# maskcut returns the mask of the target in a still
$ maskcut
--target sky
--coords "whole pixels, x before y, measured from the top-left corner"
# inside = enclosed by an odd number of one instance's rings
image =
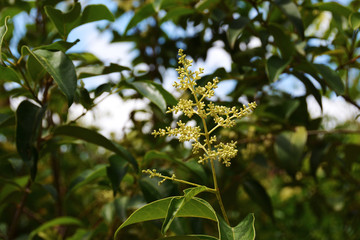
[[[136,55],[136,51],[132,50],[133,44],[128,42],[114,43],[110,43],[112,37],[111,33],[107,31],[100,33],[96,27],[105,25],[107,21],[97,21],[99,22],[85,24],[72,30],[68,38],[70,42],[80,39],[80,42],[68,51],[71,52],[79,52],[83,51],[93,53],[107,65],[114,63],[131,67],[131,61]],[[96,106],[93,110],[88,112],[81,120],[83,124],[88,125],[97,126],[102,134],[109,137],[113,133],[112,137],[120,139],[131,125],[128,116],[133,109],[147,109],[148,99],[124,101],[117,96],[107,96],[104,100]],[[323,113],[314,98],[310,96],[307,100],[310,114],[314,118],[324,115],[330,116],[325,126],[329,129],[335,127],[338,122],[354,119],[358,112],[356,108],[348,104],[340,97],[334,96],[330,99],[323,97]],[[231,66],[231,58],[223,48],[223,43],[218,41],[208,50],[207,59],[194,63],[194,69],[201,67],[205,68],[205,74],[211,73],[211,71],[221,67],[230,70]],[[274,88],[287,92],[294,96],[300,96],[305,94],[305,88],[301,82],[295,78],[288,75],[282,75],[280,79],[272,85]],[[88,89],[92,89],[101,84],[106,82],[110,79],[115,80],[119,77],[118,73],[107,75],[82,79]],[[172,86],[173,81],[177,79],[177,72],[173,69],[167,69],[164,75],[164,88],[170,92],[174,93]],[[216,91],[216,95],[221,98],[226,99],[226,95],[236,83],[231,80],[220,82],[219,87]],[[127,12],[113,23],[113,27],[121,33],[125,28],[133,14]],[[16,34],[20,37],[25,32],[24,24],[28,19],[26,15],[21,15],[14,19],[16,27],[14,35]],[[117,7],[115,2],[108,0],[79,0],[83,7],[89,4],[105,4],[113,12]],[[81,105],[73,104],[70,108],[70,119],[74,119],[81,114],[84,110]],[[163,24],[164,31],[174,32],[175,27],[171,23]],[[258,39],[254,39],[251,44],[253,48],[257,46],[261,43]],[[20,101],[15,99],[13,102],[14,108]],[[139,114],[139,118],[147,118],[146,114]],[[174,55],[177,54],[177,49],[174,49]],[[178,32],[178,34],[190,34],[186,33]],[[60,9],[65,6],[58,5]],[[138,67],[146,69],[143,65]],[[12,44],[16,47],[16,41]],[[106,96],[103,94],[100,99]],[[341,3],[345,1],[337,1]]]

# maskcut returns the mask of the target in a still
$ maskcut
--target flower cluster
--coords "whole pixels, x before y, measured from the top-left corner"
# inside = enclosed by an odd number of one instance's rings
[[[157,172],[156,169],[151,170],[150,169],[144,170],[141,172],[149,174],[150,179],[151,178],[156,177],[163,178],[162,180],[158,182],[158,185],[160,185],[167,180],[174,180],[176,178],[175,174],[171,174],[173,175],[170,177],[163,175],[162,174]]]
[[[186,116],[190,118],[194,115],[198,115],[201,119],[203,124],[203,130],[198,126],[194,127],[188,126],[184,123],[179,121],[176,128],[167,127],[164,129],[154,130],[153,136],[174,136],[178,137],[180,142],[188,141],[192,141],[193,153],[195,154],[202,150],[204,156],[200,156],[198,162],[203,164],[209,161],[217,160],[222,163],[227,167],[231,164],[230,160],[236,156],[238,151],[236,147],[237,142],[221,143],[216,144],[217,140],[216,136],[211,136],[214,130],[220,127],[230,128],[236,125],[235,120],[246,116],[254,110],[257,106],[255,102],[249,103],[247,107],[245,104],[241,110],[234,107],[231,108],[223,106],[218,106],[211,102],[207,104],[204,101],[205,98],[210,98],[214,96],[214,92],[220,79],[216,78],[209,82],[204,86],[198,86],[197,80],[201,79],[200,74],[204,71],[201,67],[198,71],[191,71],[192,60],[187,59],[181,48],[179,51],[179,62],[180,66],[176,69],[179,75],[178,81],[173,84],[174,87],[182,90],[190,90],[194,100],[188,99],[180,99],[177,105],[167,109],[167,113],[174,113],[183,112]],[[207,121],[210,117],[216,125],[211,129],[207,128]]]

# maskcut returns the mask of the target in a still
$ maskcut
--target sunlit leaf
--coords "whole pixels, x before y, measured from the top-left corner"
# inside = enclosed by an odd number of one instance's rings
[[[34,49],[43,49],[55,51],[60,51],[65,52],[76,44],[81,40],[78,39],[73,42],[67,42],[62,40],[54,42],[54,43],[48,45],[44,45],[36,48]]]
[[[0,65],[0,81],[9,82],[14,82],[19,83],[20,81],[20,79],[18,75],[13,68],[9,67],[7,67]]]
[[[360,14],[359,12],[355,12],[355,13],[350,14],[349,19],[350,26],[354,29],[358,29],[360,26]]]
[[[1,51],[4,38],[8,30],[7,23],[7,21],[11,18],[8,16],[6,16],[4,21],[4,25],[2,26],[0,26],[0,63],[2,63],[2,51]]]
[[[203,10],[208,9],[212,7],[217,4],[220,0],[201,0],[196,3],[195,8],[199,11],[205,11]]]
[[[60,217],[56,218],[46,222],[31,232],[29,236],[29,240],[33,239],[37,234],[49,228],[61,225],[82,225],[81,221],[75,218],[71,217]]]
[[[111,151],[112,151],[122,157],[131,164],[133,165],[136,170],[138,169],[138,165],[136,161],[130,153],[125,149],[121,146],[113,142],[107,138],[97,132],[93,130],[77,126],[63,125],[65,126],[60,126],[55,129],[54,131],[54,135],[64,135],[72,137],[83,140],[87,142],[92,143],[105,148]]]
[[[348,19],[350,14],[353,12],[348,8],[343,5],[338,3],[334,1],[330,1],[332,2],[325,2],[314,4],[313,7],[323,11],[329,11],[334,14],[339,16],[343,16],[347,18]]]
[[[99,4],[92,4],[86,6],[81,15],[80,21],[80,25],[84,24],[101,20],[115,21],[115,19],[113,15],[105,5]]]
[[[157,87],[156,87],[149,81],[133,81],[135,82],[130,82],[130,86],[131,85],[142,95],[147,98],[157,106],[164,112],[165,112],[167,104],[163,96]]]

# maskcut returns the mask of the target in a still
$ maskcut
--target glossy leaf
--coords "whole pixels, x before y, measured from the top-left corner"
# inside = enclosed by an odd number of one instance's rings
[[[236,227],[231,227],[219,216],[218,215],[219,223],[218,221],[220,233],[220,240],[254,240],[255,238],[255,225],[254,227],[255,219],[254,214],[251,213],[246,216]]]
[[[137,10],[127,26],[125,30],[124,35],[128,32],[127,31],[134,27],[143,20],[151,16],[156,13],[155,12],[154,6],[152,3],[148,3],[148,4],[141,6],[141,8]]]
[[[128,162],[120,156],[118,155],[114,155],[109,158],[110,167],[109,165],[106,169],[106,171],[107,175],[111,183],[113,189],[114,195],[115,196],[117,191],[118,191],[120,183],[123,178],[127,172],[128,166]]]
[[[307,139],[307,130],[303,127],[297,127],[294,132],[283,132],[277,136],[274,147],[280,166],[285,168],[291,176],[295,177],[294,176],[297,171],[300,170],[304,150]]]
[[[360,26],[360,14],[359,12],[355,12],[355,13],[350,14],[349,19],[350,26],[355,30],[359,28]]]
[[[254,179],[248,179],[244,181],[243,185],[246,192],[253,201],[260,206],[263,211],[273,220],[274,220],[273,209],[272,203],[270,198],[265,189],[259,182]]]
[[[234,49],[234,46],[237,39],[244,29],[244,27],[251,21],[247,18],[245,17],[241,17],[237,19],[236,19],[231,22],[230,22],[228,31],[227,32],[227,38],[231,48]]]
[[[205,191],[209,190],[204,186],[200,186],[202,187],[196,187],[187,189],[184,191],[185,193],[183,197],[174,197],[171,201],[169,206],[167,212],[165,219],[163,223],[161,231],[164,236],[171,224],[180,211],[184,206],[187,202],[188,202],[198,194],[204,191]]]
[[[63,52],[59,51],[54,52],[46,50],[40,49],[32,51],[26,46],[23,46],[22,50],[23,54],[26,53],[30,53],[32,57],[34,57],[38,63],[40,63],[45,70],[50,74],[59,87],[61,91],[65,94],[68,100],[68,104],[70,107],[73,102],[77,84],[77,79],[75,69],[73,63]]]
[[[31,176],[33,180],[35,179],[37,170],[38,152],[35,145],[37,141],[40,134],[40,130],[42,121],[45,111],[45,107],[40,107],[27,100],[22,101],[16,111],[16,144],[17,150],[19,154],[22,159],[30,168]]]
[[[8,30],[7,23],[7,21],[11,18],[8,16],[6,16],[4,21],[4,25],[2,26],[0,26],[0,63],[2,63],[2,46],[4,39],[5,36]]]
[[[138,170],[138,165],[136,161],[130,153],[120,145],[116,144],[102,135],[93,130],[77,126],[63,125],[65,126],[60,126],[55,129],[54,131],[54,135],[65,135],[71,137],[72,137],[83,140],[87,142],[92,143],[105,148],[111,151],[112,151],[122,157],[131,164],[132,164],[135,169]]]
[[[167,210],[171,202],[174,197],[167,198],[152,202],[137,210],[132,214],[129,217],[117,230],[115,233],[115,239],[118,239],[118,236],[121,229],[129,225],[137,223],[151,220],[155,220],[165,218],[167,214]],[[196,217],[209,219],[217,222],[217,217],[214,211],[210,205],[205,201],[199,198],[195,197],[186,203],[178,212],[177,217]]]
[[[49,228],[61,225],[82,225],[81,221],[75,218],[71,217],[60,217],[56,218],[46,222],[31,232],[29,236],[29,240],[33,239],[37,234]]]
[[[328,86],[333,90],[334,90],[337,95],[341,95],[344,93],[345,89],[344,84],[338,74],[333,70],[327,66],[323,64],[313,64],[314,66],[323,78],[323,79]]]
[[[149,81],[136,81],[134,82],[130,82],[130,86],[131,85],[142,95],[147,98],[157,106],[164,112],[166,111],[166,102],[163,96],[159,90]]]
[[[271,82],[275,82],[279,77],[280,75],[286,68],[289,64],[290,61],[288,60],[281,59],[281,58],[275,55],[272,55],[266,62],[266,70],[268,77]]]
[[[289,19],[291,21],[298,33],[302,40],[303,38],[304,40],[304,28],[302,20],[301,15],[298,8],[295,3],[291,0],[275,0],[275,4],[280,8]]]

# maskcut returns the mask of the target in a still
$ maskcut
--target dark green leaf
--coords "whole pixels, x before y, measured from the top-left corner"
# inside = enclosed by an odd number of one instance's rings
[[[323,64],[313,64],[316,69],[320,74],[327,85],[333,90],[334,90],[337,95],[341,95],[344,93],[345,89],[344,84],[338,74],[333,70],[327,66]]]
[[[82,225],[81,221],[75,218],[71,217],[59,217],[57,218],[56,218],[46,222],[31,232],[29,236],[29,240],[33,239],[37,234],[49,228],[54,227],[60,225]]]
[[[43,49],[55,51],[60,51],[65,52],[76,44],[81,40],[78,39],[73,42],[67,42],[62,40],[58,41],[55,42],[51,44],[38,47],[34,49]]]
[[[155,14],[155,10],[153,5],[152,3],[148,3],[147,5],[141,6],[141,8],[137,10],[127,26],[125,31],[124,34],[124,36],[127,32],[129,30],[134,27],[140,22],[145,19]]]
[[[82,88],[78,90],[79,92],[79,99],[82,106],[86,109],[91,109],[93,106],[93,99],[90,98],[90,95],[87,89],[86,88]]]
[[[289,19],[291,21],[298,33],[302,40],[303,38],[304,40],[304,28],[302,20],[301,15],[298,8],[295,3],[291,0],[275,0],[275,4],[280,8]]]
[[[205,11],[203,10],[211,8],[219,2],[221,1],[219,0],[201,0],[196,3],[195,8],[199,11]]]
[[[91,77],[95,76],[108,74],[116,72],[129,71],[130,69],[128,67],[112,63],[108,66],[92,66],[80,67],[76,69],[78,77],[79,78],[84,78]]]
[[[127,172],[128,164],[128,162],[120,156],[118,155],[114,155],[109,158],[110,167],[109,165],[106,169],[107,175],[110,180],[113,189],[114,195],[115,196],[117,191],[118,191],[120,183],[123,178]]]
[[[157,83],[153,82],[151,84],[155,86],[160,93],[161,93],[167,104],[168,105],[174,106],[177,105],[178,102],[174,96],[162,87],[163,86]]]
[[[131,85],[142,95],[147,98],[157,106],[164,112],[166,111],[166,102],[163,96],[157,87],[156,87],[149,81],[137,81],[133,82],[130,82],[130,86]]]
[[[115,19],[113,15],[105,5],[99,4],[95,4],[97,5],[87,5],[84,10],[81,16],[80,25],[95,21],[104,20],[115,21]]]
[[[160,23],[167,22],[165,21],[171,20],[175,22],[177,22],[177,19],[183,16],[190,15],[190,14],[194,14],[195,10],[191,8],[183,7],[175,7],[177,8],[173,8],[167,12],[167,13],[160,21]]]
[[[94,169],[90,169],[86,170],[79,175],[74,181],[72,181],[69,187],[67,194],[68,197],[72,192],[81,187],[92,182],[96,179],[101,178],[106,176],[106,174],[107,168],[105,164],[100,164],[102,165],[97,165]]]
[[[99,85],[95,90],[95,97],[97,97],[101,95],[102,93],[107,92],[111,92],[111,90],[114,84],[110,83],[106,83]]]
[[[42,120],[45,112],[45,107],[40,107],[26,100],[22,101],[16,111],[16,144],[17,150],[19,154],[25,163],[30,167],[31,175],[32,179],[34,180],[36,176],[37,167],[38,153],[36,146],[40,132]]]
[[[167,210],[169,206],[171,201],[174,197],[167,198],[152,202],[137,210],[119,227],[115,233],[115,239],[118,239],[118,236],[121,229],[129,225],[141,222],[165,218],[167,214]],[[202,199],[195,197],[186,203],[177,214],[177,217],[196,217],[209,219],[217,222],[217,218],[216,214],[209,203],[208,203]]]
[[[235,43],[239,36],[242,32],[244,28],[249,22],[250,21],[248,18],[244,17],[239,17],[241,18],[236,19],[231,22],[230,22],[228,31],[227,32],[227,38],[230,45],[233,50],[234,48]]]
[[[295,72],[296,73],[293,73],[297,78],[303,82],[307,90],[307,92],[314,96],[315,99],[318,103],[322,111],[322,97],[320,92],[313,84],[304,74]]]
[[[254,179],[249,179],[245,181],[244,181],[243,185],[246,192],[255,203],[259,205],[264,212],[273,220],[274,220],[273,209],[272,203],[270,198],[265,189],[259,182]]]
[[[18,83],[20,82],[20,78],[19,77],[15,71],[15,70],[10,67],[7,67],[0,65],[0,81],[9,82],[14,82]]]
[[[77,2],[69,12],[65,13],[61,11],[50,6],[45,6],[45,11],[47,15],[53,23],[55,26],[60,35],[65,39],[72,29],[76,27],[78,25],[81,11],[81,6],[79,2]]]
[[[274,41],[276,45],[279,49],[281,53],[282,58],[284,59],[288,59],[292,58],[293,52],[294,54],[295,49],[294,45],[289,35],[286,34],[281,26],[275,24],[271,24],[268,26],[268,30],[273,37],[274,37]]]
[[[359,12],[355,12],[355,13],[350,14],[349,19],[350,26],[355,30],[359,28],[360,26],[360,14]]]
[[[255,238],[255,228],[254,224],[255,220],[254,214],[251,213],[246,216],[236,227],[231,227],[219,216],[218,215],[219,222],[218,222],[220,233],[220,240],[254,240]]]
[[[86,141],[90,143],[92,143],[105,148],[111,151],[112,151],[122,157],[131,164],[133,165],[136,170],[138,170],[138,165],[136,161],[133,157],[129,152],[119,145],[111,141],[102,135],[93,130],[88,129],[76,126],[63,125],[65,126],[60,126],[55,129],[54,134],[55,135],[64,135],[72,137]]]
[[[16,121],[15,120],[15,116],[13,114],[9,115],[10,114],[4,114],[0,113],[0,128],[7,127],[7,126],[11,126],[15,125]]]
[[[38,83],[45,75],[47,73],[43,66],[36,60],[36,58],[31,55],[30,55],[27,61],[26,62],[26,68],[33,82],[37,82]]]
[[[4,38],[8,30],[7,24],[7,20],[8,21],[10,17],[8,16],[5,17],[4,25],[2,26],[0,26],[0,63],[2,63],[2,46]]]
[[[307,139],[307,130],[303,127],[297,127],[294,132],[283,132],[276,137],[276,141],[274,147],[280,166],[286,169],[290,175],[294,177],[296,172],[300,169],[303,156],[304,149]]]
[[[353,12],[348,8],[336,2],[325,2],[323,3],[314,4],[313,7],[323,11],[329,11],[335,15],[342,16],[346,17],[348,19],[350,14]]]
[[[26,46],[22,46],[22,51],[23,55],[29,53],[33,56],[52,77],[58,85],[60,89],[66,96],[68,100],[68,104],[70,107],[73,102],[77,84],[77,79],[75,69],[73,63],[63,52],[59,51],[54,52],[46,50],[40,49],[32,51]]]
[[[289,64],[290,61],[288,60],[281,59],[281,58],[275,55],[273,55],[267,60],[266,65],[266,71],[270,82],[274,82],[278,79],[280,75],[286,68]]]

